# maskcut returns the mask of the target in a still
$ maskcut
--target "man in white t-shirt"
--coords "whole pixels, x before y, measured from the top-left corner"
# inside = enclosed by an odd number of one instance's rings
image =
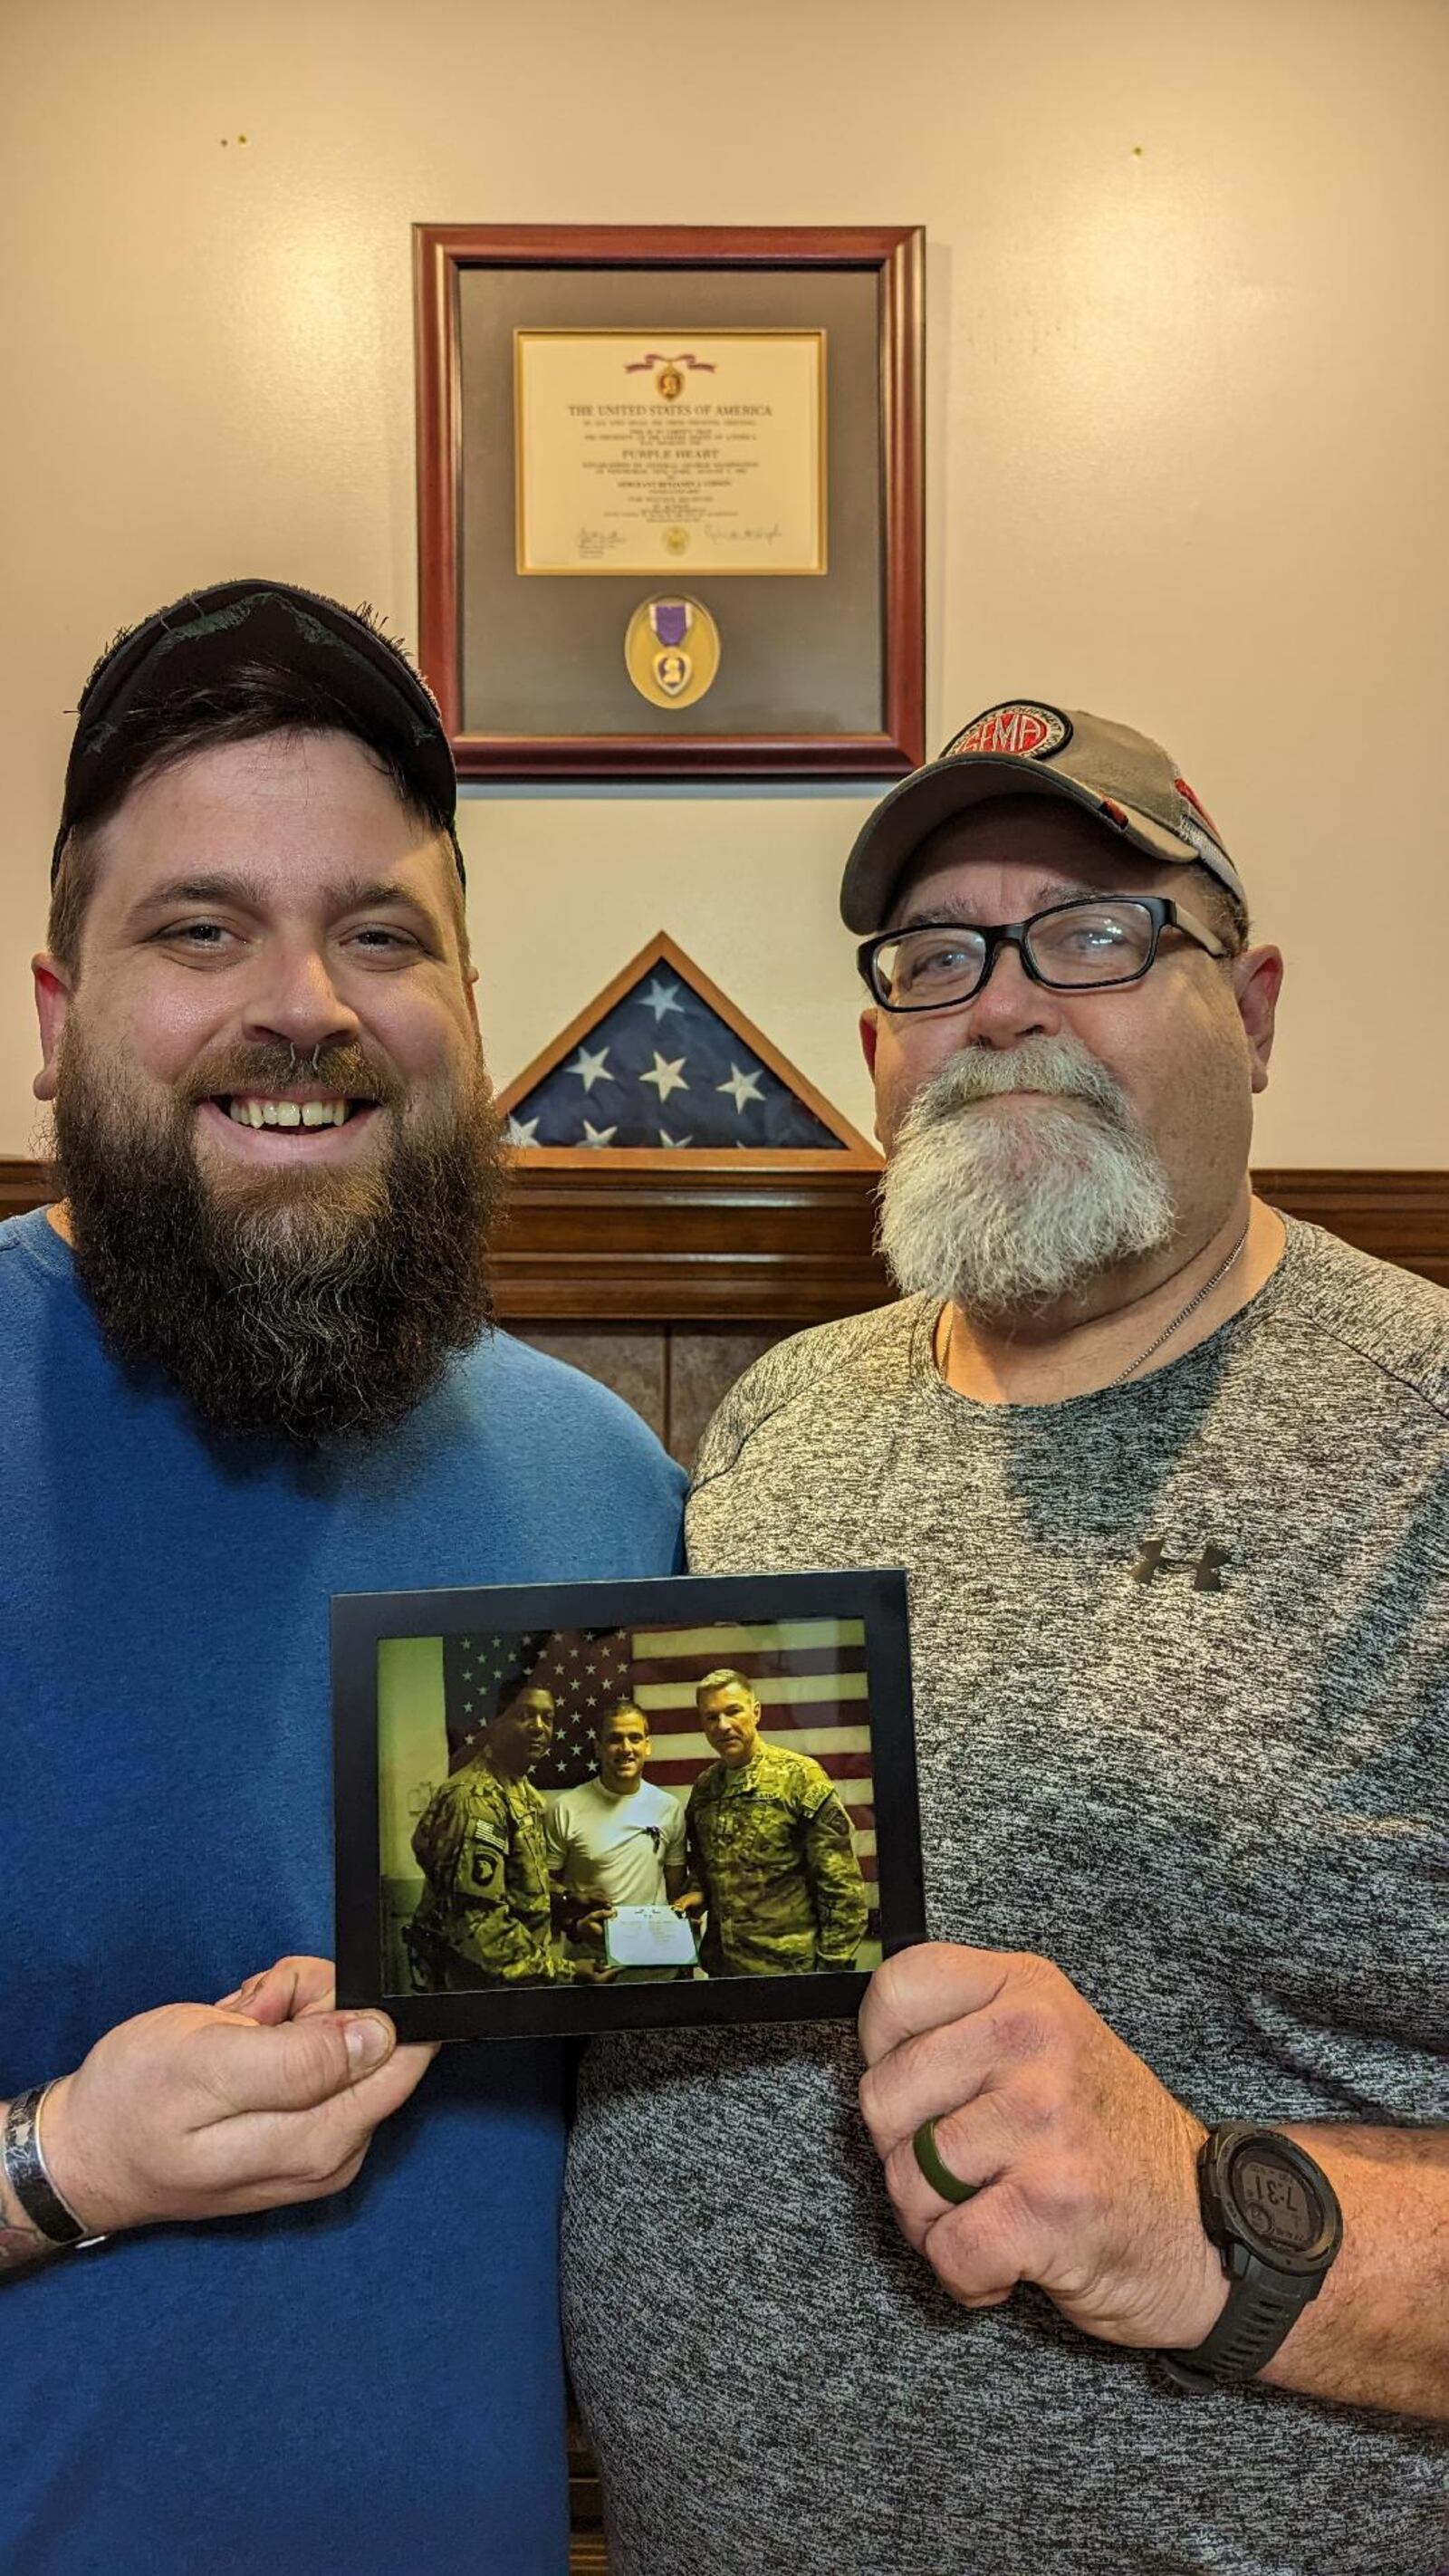
[[[544,1833],[551,1871],[571,1896],[597,1897],[599,1918],[622,1907],[661,1906],[685,1899],[687,1875],[683,1802],[643,1777],[651,1746],[647,1717],[633,1703],[622,1703],[605,1715],[598,1736],[599,1775],[557,1795],[550,1803]]]

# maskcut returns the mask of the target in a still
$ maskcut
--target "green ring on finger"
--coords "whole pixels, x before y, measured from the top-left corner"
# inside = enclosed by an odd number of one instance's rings
[[[951,2171],[942,2158],[935,2137],[937,2121],[943,2114],[926,2118],[915,2131],[912,2142],[916,2162],[923,2176],[940,2197],[952,2204],[963,2204],[975,2196],[982,2186],[964,2182]]]

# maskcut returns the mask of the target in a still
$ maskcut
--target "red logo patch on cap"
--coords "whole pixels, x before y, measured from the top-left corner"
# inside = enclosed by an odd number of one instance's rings
[[[982,713],[947,744],[941,758],[989,755],[1036,759],[1048,758],[1070,741],[1072,729],[1069,720],[1059,711],[1037,702],[1005,702]]]

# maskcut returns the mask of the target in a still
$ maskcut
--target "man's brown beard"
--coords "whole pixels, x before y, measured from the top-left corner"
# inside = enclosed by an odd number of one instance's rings
[[[127,1100],[122,1073],[91,1054],[73,1017],[62,1051],[54,1116],[59,1177],[70,1209],[78,1274],[112,1349],[128,1370],[159,1370],[181,1391],[207,1429],[227,1436],[278,1435],[302,1445],[341,1435],[364,1439],[394,1429],[440,1381],[448,1354],[469,1346],[492,1317],[487,1250],[501,1195],[504,1159],[499,1124],[481,1062],[464,1098],[425,1127],[408,1128],[397,1114],[401,1086],[355,1047],[337,1048],[299,1065],[286,1048],[239,1050],[156,1120]],[[207,1096],[273,1093],[305,1080],[333,1096],[367,1094],[396,1122],[390,1147],[367,1167],[203,1177],[195,1147],[196,1104]]]

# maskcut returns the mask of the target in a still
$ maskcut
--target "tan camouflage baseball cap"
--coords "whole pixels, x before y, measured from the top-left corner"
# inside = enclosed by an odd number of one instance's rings
[[[841,912],[849,929],[866,936],[884,926],[902,871],[924,838],[941,824],[986,799],[1015,794],[1064,797],[1078,804],[1132,849],[1154,861],[1204,865],[1238,900],[1245,900],[1240,879],[1208,814],[1166,750],[1136,730],[1085,712],[1018,698],[1000,703],[977,716],[950,740],[938,759],[912,772],[888,793],[863,826],[846,864],[841,893]]]

